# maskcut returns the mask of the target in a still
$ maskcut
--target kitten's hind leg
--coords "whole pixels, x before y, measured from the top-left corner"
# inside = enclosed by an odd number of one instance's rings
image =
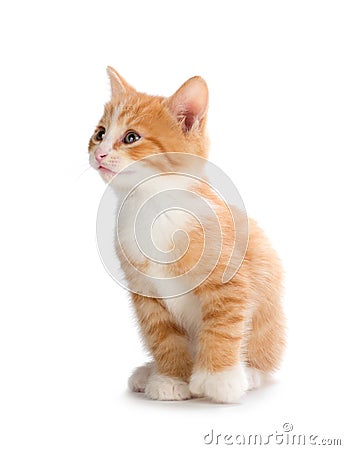
[[[145,392],[145,389],[149,378],[153,372],[154,368],[154,364],[155,363],[151,362],[136,368],[131,375],[128,380],[128,385],[129,389],[133,392]]]

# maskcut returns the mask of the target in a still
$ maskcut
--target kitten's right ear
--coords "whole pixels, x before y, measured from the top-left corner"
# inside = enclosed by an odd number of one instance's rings
[[[181,124],[184,131],[187,132],[195,128],[200,128],[205,121],[204,120],[206,116],[208,105],[208,90],[206,82],[200,76],[195,76],[186,81],[172,96],[167,99],[167,104],[170,110]]]
[[[116,97],[121,94],[130,93],[128,92],[134,91],[134,88],[127,83],[119,74],[115,69],[110,66],[107,67],[107,72],[110,80],[111,86],[111,92],[112,98]]]

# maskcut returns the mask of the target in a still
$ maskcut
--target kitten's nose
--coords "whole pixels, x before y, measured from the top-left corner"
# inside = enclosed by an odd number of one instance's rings
[[[99,147],[95,150],[95,159],[100,163],[104,157],[105,158],[108,154],[109,153],[105,151]]]

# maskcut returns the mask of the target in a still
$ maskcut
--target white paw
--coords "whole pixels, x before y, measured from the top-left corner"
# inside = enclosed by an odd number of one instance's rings
[[[240,364],[219,372],[213,373],[208,373],[204,371],[197,371],[192,375],[189,386],[193,396],[201,397],[202,396],[207,397],[218,403],[231,403],[235,402],[242,397],[248,388],[248,382],[244,368]]]
[[[260,370],[250,367],[246,367],[246,371],[248,382],[248,390],[256,389],[257,388],[261,385],[262,381],[262,373]]]
[[[145,391],[145,395],[149,398],[156,400],[185,400],[191,398],[191,394],[187,383],[179,379],[157,374],[152,374],[147,383]]]
[[[153,371],[154,366],[153,363],[147,363],[146,365],[138,367],[134,370],[132,374],[128,380],[128,386],[131,391],[136,392],[144,392],[146,387],[147,382],[149,377]]]
[[[202,397],[206,396],[205,391],[205,384],[206,380],[209,375],[207,372],[203,371],[197,371],[192,374],[189,385],[189,387],[193,397]]]

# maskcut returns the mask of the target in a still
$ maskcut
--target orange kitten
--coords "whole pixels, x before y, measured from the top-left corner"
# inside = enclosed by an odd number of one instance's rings
[[[119,214],[117,236],[115,240],[116,251],[129,286],[133,303],[144,341],[152,356],[152,362],[135,370],[128,383],[133,391],[144,392],[149,398],[163,400],[181,400],[197,396],[207,397],[217,402],[229,403],[236,401],[249,389],[259,386],[264,374],[274,371],[279,365],[284,345],[284,318],[280,304],[282,271],[279,260],[262,231],[254,221],[249,220],[249,240],[243,260],[234,276],[225,283],[223,277],[235,248],[236,228],[233,216],[224,200],[215,194],[207,183],[201,183],[194,177],[182,178],[175,174],[185,154],[208,158],[208,140],[205,129],[208,104],[208,90],[205,81],[199,77],[190,78],[170,98],[151,96],[136,91],[113,69],[108,67],[112,96],[89,144],[90,163],[115,190],[119,198],[126,201],[126,214]],[[197,204],[195,195],[216,211],[217,220],[200,206],[199,210],[201,219],[188,216],[182,208],[178,211],[168,208],[167,196],[154,204],[167,207],[162,214],[154,216],[151,228],[145,227],[145,216],[138,222],[138,238],[145,245],[153,241],[157,252],[164,259],[150,257],[138,247],[137,236],[133,234],[133,227],[140,205],[163,192],[169,192],[169,199],[179,202],[178,189],[184,190],[191,205]],[[127,195],[144,172],[146,182],[136,186],[136,192]],[[196,158],[194,172],[199,171],[198,162],[202,158]],[[173,280],[168,289],[167,278]],[[201,258],[206,248],[207,258]],[[145,214],[151,217],[148,209]]]

